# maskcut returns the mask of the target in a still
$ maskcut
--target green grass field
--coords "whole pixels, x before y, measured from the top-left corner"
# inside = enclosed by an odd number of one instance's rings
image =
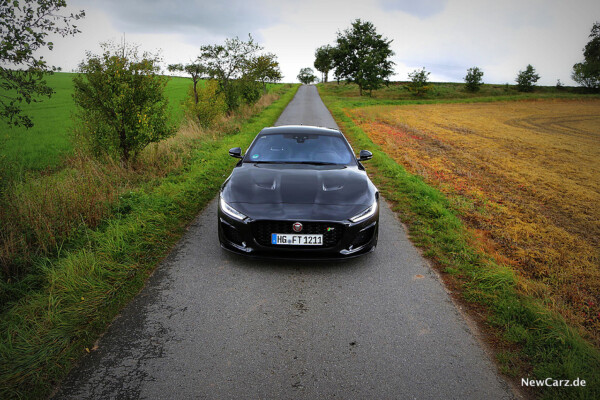
[[[0,145],[0,155],[4,156],[3,163],[7,174],[14,178],[22,177],[25,172],[31,170],[36,171],[59,166],[64,156],[72,153],[73,149],[69,131],[73,125],[72,115],[76,109],[72,97],[73,89],[72,78],[75,74],[67,73],[56,73],[47,77],[48,85],[54,89],[56,93],[49,99],[45,98],[40,102],[22,105],[25,113],[31,117],[35,125],[32,129],[8,126],[4,121],[0,121],[1,140]],[[181,103],[185,98],[191,82],[190,78],[172,77],[167,86],[166,91],[172,112],[172,121],[177,124],[183,115]]]

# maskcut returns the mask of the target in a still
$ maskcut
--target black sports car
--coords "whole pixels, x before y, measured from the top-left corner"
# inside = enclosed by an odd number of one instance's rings
[[[358,159],[354,155],[352,148],[339,130],[318,127],[294,125],[266,128],[259,133],[244,156],[240,148],[229,149],[230,156],[241,159],[221,188],[218,213],[218,229],[221,246],[228,250],[250,256],[305,259],[349,258],[374,250],[377,242],[379,218],[379,193],[368,177],[361,162],[372,158],[371,152],[362,150]]]

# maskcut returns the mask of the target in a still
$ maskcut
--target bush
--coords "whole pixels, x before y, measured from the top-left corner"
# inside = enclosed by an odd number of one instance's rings
[[[244,102],[249,105],[253,105],[260,99],[261,95],[261,89],[262,83],[255,81],[253,77],[247,77],[239,80],[237,83],[240,87],[239,91]]]
[[[86,60],[79,64],[79,74],[73,79],[74,87],[73,97],[78,108],[78,119],[84,129],[79,131],[80,135],[95,153],[117,155],[124,166],[150,143],[159,141],[173,134],[175,130],[173,126],[169,125],[168,104],[164,91],[168,78],[158,74],[160,58],[149,53],[138,56],[136,47],[116,47],[110,44],[102,44],[103,54],[99,56],[88,52]]]
[[[420,70],[415,70],[408,75],[411,81],[406,87],[413,95],[418,96],[423,96],[433,89],[433,85],[428,85],[428,76],[431,74],[425,70],[425,67]]]
[[[193,89],[194,88],[190,87],[189,96],[184,104],[185,112],[188,117],[196,120],[204,128],[210,127],[218,117],[224,114],[227,110],[227,105],[224,94],[220,92],[218,82],[214,80],[210,80],[206,82],[205,87],[201,87],[197,90],[198,102],[196,104]]]
[[[482,77],[484,73],[478,67],[474,67],[467,70],[467,74],[464,79],[466,83],[465,89],[470,92],[477,92],[482,84]]]

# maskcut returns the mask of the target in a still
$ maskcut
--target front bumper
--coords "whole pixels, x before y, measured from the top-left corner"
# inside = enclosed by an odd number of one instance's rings
[[[348,220],[343,221],[283,220],[255,220],[248,218],[242,222],[223,213],[219,206],[218,215],[218,230],[221,247],[232,252],[250,257],[278,259],[313,260],[344,259],[356,257],[374,251],[378,238],[379,210],[368,219],[354,224]],[[271,245],[269,238],[272,233],[292,233],[292,225],[296,222],[301,222],[306,228],[302,233],[324,234],[324,245],[317,248],[313,246],[301,246]]]

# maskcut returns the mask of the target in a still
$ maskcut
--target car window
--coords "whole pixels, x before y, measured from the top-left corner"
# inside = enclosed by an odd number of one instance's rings
[[[247,153],[245,162],[273,162],[343,164],[349,164],[354,158],[346,143],[342,138],[338,136],[311,134],[272,134],[259,136]]]

